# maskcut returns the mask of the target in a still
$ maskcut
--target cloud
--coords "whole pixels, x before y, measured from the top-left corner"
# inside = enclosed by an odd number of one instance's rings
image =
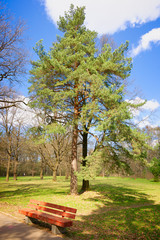
[[[154,99],[150,100],[148,100],[142,107],[142,109],[152,111],[154,111],[160,107],[160,105],[158,101]]]
[[[140,113],[141,112],[144,110],[144,111],[148,111],[152,112],[156,110],[160,107],[160,103],[157,100],[154,99],[146,101],[146,103],[137,110],[134,110],[133,108],[134,116],[138,116]],[[126,101],[131,103],[134,104],[141,104],[145,102],[145,100],[141,98],[137,97],[135,99],[131,100],[126,100]]]
[[[114,0],[66,0],[41,0],[45,7],[46,12],[49,17],[55,25],[60,16],[63,16],[65,11],[68,11],[71,3],[72,3],[76,6],[86,6],[86,20],[85,25],[91,30],[96,30],[99,34],[106,33],[112,34],[120,30],[124,30],[129,26],[133,26],[155,20],[160,16],[160,0],[118,0],[120,1]]]
[[[18,103],[17,104],[17,108],[13,107],[10,107],[8,110],[8,122],[10,125],[13,120],[13,126],[19,125],[20,122],[23,126],[29,126],[27,127],[36,126],[38,123],[38,119],[36,115],[35,111],[28,106],[21,102],[20,102]],[[23,101],[27,104],[29,102],[29,98],[24,98],[26,97],[20,95],[14,100],[17,101]],[[3,120],[1,113],[0,116],[0,124],[2,124]],[[6,100],[11,101],[14,99],[7,98]],[[3,102],[2,104],[1,102],[1,106],[4,106]],[[2,111],[3,113],[3,110]]]
[[[152,100],[148,100],[144,105],[135,110],[136,109],[131,109],[131,111],[133,115],[133,121],[138,127],[143,128],[146,126],[155,127],[159,125],[159,120],[155,120],[156,110],[157,112],[160,108],[160,104],[157,100],[153,99]],[[137,97],[133,100],[125,100],[133,104],[140,104],[144,102],[145,100],[141,98]],[[153,113],[154,111],[154,115]]]
[[[138,121],[138,120],[134,122],[136,126],[142,129],[149,126],[149,127],[154,128],[158,127],[158,124],[153,122],[148,116],[148,120],[147,117],[145,117],[140,121]]]
[[[155,127],[151,125],[150,121],[145,118],[140,121],[136,119],[134,120],[134,124],[138,125],[139,128],[143,128],[147,126],[153,127]]]
[[[132,58],[133,57],[137,56],[140,52],[147,50],[151,48],[151,43],[155,43],[160,44],[160,28],[155,28],[153,29],[147,33],[143,35],[142,36],[138,46],[132,49],[131,54]]]
[[[18,108],[16,109],[16,113],[14,121],[15,123],[16,124],[20,122],[25,126],[34,126],[38,124],[36,115],[34,111],[34,110],[22,103],[20,103]],[[27,97],[25,100],[26,104],[27,102],[28,104],[29,100]]]

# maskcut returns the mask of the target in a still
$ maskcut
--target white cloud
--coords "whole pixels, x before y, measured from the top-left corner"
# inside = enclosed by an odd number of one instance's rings
[[[147,126],[153,127],[150,122],[150,121],[145,118],[143,119],[140,121],[139,122],[136,118],[134,121],[135,124],[138,125],[139,128],[143,128]]]
[[[157,111],[160,109],[160,104],[157,100],[153,99],[152,100],[148,100],[144,105],[135,110],[136,109],[131,109],[133,116],[133,121],[138,127],[143,128],[146,126],[155,127],[159,125],[159,121],[155,120],[156,112]],[[144,102],[145,100],[141,98],[137,97],[133,100],[125,100],[133,104],[140,104]]]
[[[155,43],[160,44],[160,28],[155,28],[153,29],[147,33],[142,36],[138,46],[132,49],[131,54],[132,57],[135,57],[136,56],[141,52],[151,48],[151,43]]]
[[[148,126],[152,128],[155,128],[159,125],[157,123],[153,123],[153,121],[148,117],[150,116],[145,116],[145,117],[140,120],[140,121],[136,119],[135,121],[134,119],[134,124],[135,124],[140,128],[146,128],[144,127]]]
[[[154,111],[160,107],[160,105],[158,101],[154,99],[150,100],[148,100],[142,107],[142,109],[152,111]]]
[[[21,103],[20,105],[19,103],[19,108],[17,108],[15,119],[15,124],[17,121],[17,124],[20,120],[22,122],[24,126],[31,126],[29,127],[37,125],[37,118],[35,113],[33,109],[32,109],[28,106],[24,105],[26,104]],[[25,99],[25,102],[28,103],[28,100],[30,99]]]
[[[15,125],[19,125],[20,122],[23,126],[34,126],[38,124],[38,120],[36,115],[33,109],[21,102],[20,102],[18,103],[17,104],[17,108],[13,107],[10,107],[8,110],[8,121],[10,124],[13,120],[14,124]],[[14,100],[17,101],[22,101],[26,103],[27,104],[29,102],[29,98],[25,98],[25,97],[20,95]],[[13,99],[8,98],[5,100],[12,101],[13,101]],[[0,114],[0,123],[2,123],[2,117]],[[6,104],[1,103],[1,106],[6,106]]]
[[[148,111],[152,112],[156,110],[160,107],[160,103],[157,100],[153,99],[151,100],[146,101],[146,103],[137,110],[134,110],[133,108],[133,114],[134,116],[138,116],[140,113],[141,112],[144,110],[144,111]],[[126,101],[131,103],[134,104],[141,104],[145,102],[145,100],[141,98],[137,97],[133,100],[126,100]]]
[[[76,6],[86,6],[86,24],[89,29],[97,31],[100,34],[104,33],[108,33],[112,34],[119,30],[127,29],[125,28],[129,25],[134,26],[137,24],[140,24],[155,20],[160,16],[160,0],[117,0],[85,0],[40,0],[43,2],[46,11],[51,20],[56,24],[56,23],[59,18],[59,16],[63,16],[65,11],[68,11],[71,3],[72,3]]]

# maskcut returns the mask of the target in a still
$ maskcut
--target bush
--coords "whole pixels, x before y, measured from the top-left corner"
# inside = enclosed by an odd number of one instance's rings
[[[154,157],[151,162],[150,164],[150,168],[149,168],[154,177],[154,181],[157,182],[159,181],[160,173],[160,159],[158,159]]]

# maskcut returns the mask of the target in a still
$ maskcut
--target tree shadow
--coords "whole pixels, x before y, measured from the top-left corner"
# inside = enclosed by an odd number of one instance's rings
[[[110,184],[99,184],[92,187],[91,186],[91,190],[100,192],[99,196],[92,198],[89,200],[94,201],[100,202],[102,203],[108,207],[109,206],[116,205],[120,206],[121,205],[126,206],[132,204],[149,203],[153,204],[153,200],[149,200],[149,196],[147,194],[140,192],[137,190],[119,186],[114,186]]]
[[[97,193],[89,198],[83,197],[83,193],[81,196],[84,201],[88,201],[97,205],[96,210],[93,210],[90,214],[86,215],[77,216],[76,220],[73,225],[68,231],[68,236],[74,240],[93,239],[103,240],[101,239],[116,239],[147,240],[158,240],[160,235],[160,205],[154,205],[154,201],[149,199],[150,196],[137,190],[122,186],[123,185],[116,186],[109,184],[104,184],[97,182],[95,185],[91,186],[91,190]],[[58,185],[51,187],[53,186],[46,185],[46,189],[43,185],[39,185],[38,182],[33,184],[29,183],[28,184],[24,183],[17,186],[16,184],[11,186],[10,190],[1,192],[1,196],[2,200],[6,198],[24,196],[26,204],[28,202],[28,198],[34,197],[39,195],[43,196],[48,195],[67,195],[70,189],[64,185],[59,187]]]
[[[32,197],[32,196],[34,197],[39,195],[43,196],[51,194],[57,195],[64,194],[64,195],[69,193],[66,191],[66,187],[65,186],[61,186],[60,189],[55,189],[57,188],[50,186],[52,187],[46,186],[46,188],[44,188],[44,186],[39,184],[35,184],[36,183],[32,184],[21,184],[17,189],[17,185],[11,185],[11,190],[5,191],[1,191],[0,194],[0,199],[6,198],[9,197],[15,197],[13,198],[20,196]]]
[[[97,202],[97,209],[91,212],[91,214],[78,216],[75,222],[73,227],[69,231],[69,235],[73,240],[94,239],[102,240],[103,239],[107,240],[113,239],[144,240],[148,239],[152,240],[156,240],[160,239],[160,205],[154,205],[154,201],[150,200],[148,195],[132,189],[123,187],[117,187],[112,185],[106,184],[101,184],[98,186],[93,186],[91,190],[96,190],[96,192],[99,187],[99,194],[98,194],[92,198],[86,199],[92,202]]]

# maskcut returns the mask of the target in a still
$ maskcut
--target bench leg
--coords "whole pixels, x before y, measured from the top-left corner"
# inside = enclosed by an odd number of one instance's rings
[[[32,223],[32,219],[30,217],[26,216],[25,215],[25,220],[26,224],[28,224]]]
[[[51,225],[51,230],[53,234],[57,235],[66,233],[66,228],[61,227],[53,225]]]

